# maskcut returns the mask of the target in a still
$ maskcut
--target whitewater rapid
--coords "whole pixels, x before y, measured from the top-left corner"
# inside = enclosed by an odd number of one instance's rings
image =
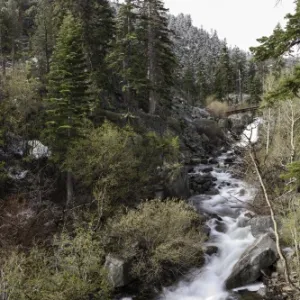
[[[219,249],[217,253],[206,257],[206,261],[205,265],[202,269],[193,271],[186,280],[182,280],[179,284],[170,288],[165,288],[158,300],[224,300],[235,299],[232,293],[225,289],[225,282],[244,251],[253,243],[255,239],[251,233],[250,226],[242,228],[238,226],[239,222],[245,217],[247,202],[251,202],[254,198],[256,192],[254,188],[242,180],[235,178],[226,168],[226,158],[232,156],[233,152],[229,151],[218,158],[218,164],[213,167],[212,175],[217,178],[216,184],[219,194],[213,196],[201,195],[195,196],[190,199],[191,203],[198,209],[211,215],[216,215],[216,217],[209,220],[206,225],[210,228],[210,235],[206,246],[215,246]],[[258,129],[261,119],[257,119],[247,127],[241,137],[241,141],[235,146],[244,147],[251,143],[257,142],[258,138]],[[248,286],[248,290],[258,290],[261,284]],[[200,166],[199,170],[204,169]]]
[[[191,204],[202,213],[206,213],[213,216],[206,224],[210,229],[210,235],[206,246],[217,246],[218,252],[210,256],[206,255],[206,262],[203,268],[194,270],[184,279],[177,285],[165,289],[157,300],[235,300],[236,298],[231,291],[227,291],[225,287],[225,282],[244,251],[253,243],[255,239],[251,233],[250,226],[246,227],[239,227],[238,225],[246,216],[247,203],[251,202],[255,196],[256,190],[251,186],[245,182],[233,176],[228,169],[226,163],[226,158],[233,157],[234,151],[231,150],[217,158],[218,164],[212,165],[213,169],[211,173],[216,179],[216,187],[219,193],[213,196],[205,195],[201,195],[195,196],[190,199]],[[242,134],[239,142],[234,145],[234,147],[246,147],[250,144],[257,143],[259,136],[259,126],[262,122],[262,119],[256,118],[253,123],[249,124]],[[263,286],[260,282],[249,286],[235,289],[235,291],[242,289],[247,289],[250,291],[256,291]],[[204,165],[196,167],[194,172],[204,175],[202,172]],[[121,300],[132,300],[132,298],[124,298]]]

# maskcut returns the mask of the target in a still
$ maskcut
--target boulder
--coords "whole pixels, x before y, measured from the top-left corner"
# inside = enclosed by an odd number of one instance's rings
[[[129,271],[130,269],[130,264],[123,259],[118,257],[115,257],[111,255],[107,255],[104,267],[107,271],[109,281],[114,288],[118,288],[126,286],[130,281]]]
[[[225,284],[226,284],[227,289],[231,289],[247,285],[255,282],[261,275],[261,270],[266,269],[275,263],[278,257],[275,241],[271,238],[269,234],[264,234],[257,238],[254,243],[247,248],[233,268],[231,275],[227,279]]]
[[[228,229],[226,223],[222,221],[216,220],[215,223],[215,230],[222,233],[225,233],[227,230]]]
[[[218,252],[218,248],[217,246],[209,245],[204,245],[202,248],[203,252],[207,255],[210,256],[217,253]]]
[[[195,194],[202,194],[208,191],[212,188],[214,187],[216,178],[211,175],[210,173],[206,173],[202,174],[198,173],[200,174],[191,174],[190,179],[190,186],[192,190],[193,190]]]
[[[229,118],[231,121],[231,131],[234,135],[239,136],[241,135],[246,126],[252,122],[253,118],[250,114],[244,113],[240,114],[237,114],[229,116]]]
[[[193,107],[192,110],[192,118],[197,119],[207,118],[211,116],[210,115],[208,111],[204,109],[197,107]]]
[[[185,199],[189,198],[190,194],[190,186],[189,177],[188,170],[189,172],[189,167],[183,167],[178,174],[171,182],[167,182],[165,185],[164,190],[164,195],[167,197],[173,197]]]
[[[274,226],[273,227],[273,222],[270,216],[261,216],[250,219],[247,224],[251,226],[251,232],[254,237],[257,237],[262,234],[269,232],[273,232]]]
[[[232,121],[229,119],[227,118],[223,118],[225,119],[220,119],[218,122],[219,127],[223,129],[224,130],[230,130],[232,125]]]
[[[205,134],[210,140],[214,140],[215,141],[219,139],[217,138],[224,139],[224,135],[222,130],[218,125],[216,121],[208,119],[199,119],[194,121],[195,126],[197,131],[199,135]]]
[[[218,164],[218,160],[215,158],[209,158],[208,161],[209,164]]]
[[[257,237],[263,234],[268,233],[273,233],[274,225],[273,227],[273,222],[270,216],[256,216],[258,217],[253,217],[250,219],[243,219],[243,220],[239,222],[239,226],[242,227],[251,226],[251,232],[254,237]]]
[[[213,171],[213,167],[209,165],[200,165],[196,167],[196,170],[199,172],[205,173],[209,173]]]
[[[212,195],[210,196],[218,195],[220,193],[218,189],[216,188],[211,188],[203,194],[208,195]]]

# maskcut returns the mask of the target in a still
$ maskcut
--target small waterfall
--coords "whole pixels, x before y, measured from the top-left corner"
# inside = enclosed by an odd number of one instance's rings
[[[210,229],[210,236],[207,245],[218,247],[218,252],[207,258],[205,266],[201,270],[196,270],[189,276],[190,280],[183,280],[178,285],[165,289],[158,300],[225,300],[234,299],[225,288],[225,282],[232,270],[234,266],[246,248],[254,242],[255,238],[252,236],[250,226],[242,228],[237,225],[244,217],[245,208],[247,202],[253,200],[255,193],[255,189],[242,180],[234,178],[225,168],[220,168],[216,165],[211,173],[217,180],[217,188],[220,194],[213,196],[198,196],[192,197],[191,201],[196,207],[200,207],[202,211],[219,217],[210,219],[207,223]],[[252,143],[256,143],[258,139],[258,127],[263,121],[258,118],[251,124],[247,126],[237,146],[244,147]],[[219,165],[224,165],[224,160],[233,152],[228,150],[228,153],[219,157]],[[258,290],[261,284],[247,287],[250,291]],[[220,224],[223,229],[220,231]]]

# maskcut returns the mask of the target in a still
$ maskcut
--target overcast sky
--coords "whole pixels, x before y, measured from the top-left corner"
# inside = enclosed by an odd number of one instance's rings
[[[276,6],[276,0],[165,0],[165,6],[170,9],[170,13],[177,15],[178,13],[191,14],[195,26],[199,27],[202,25],[205,30],[216,29],[221,38],[226,38],[229,45],[233,46],[235,45],[247,51],[250,46],[256,46],[256,39],[265,35],[270,35],[278,22],[284,24],[284,16],[288,13],[294,12],[294,0],[283,0]]]

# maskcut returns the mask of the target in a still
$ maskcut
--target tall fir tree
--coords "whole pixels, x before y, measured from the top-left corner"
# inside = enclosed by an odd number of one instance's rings
[[[48,108],[48,133],[52,138],[52,142],[51,146],[55,153],[59,156],[60,160],[64,159],[68,146],[78,134],[78,129],[82,126],[82,122],[89,110],[89,98],[87,93],[89,85],[89,77],[85,54],[83,48],[82,27],[69,12],[65,17],[57,37],[56,45],[50,66],[49,81],[48,89],[49,93]],[[72,176],[71,171],[67,169],[67,205],[70,205],[73,197]]]
[[[21,34],[22,28],[21,24],[19,21],[19,6],[16,0],[0,0],[0,56],[1,61],[2,71],[5,75],[7,61],[10,61],[13,65],[17,58],[17,54],[19,43],[19,38]]]
[[[88,68],[93,76],[92,77],[93,81],[99,90],[107,89],[111,89],[111,74],[109,74],[105,58],[110,51],[111,40],[115,34],[114,16],[113,11],[108,0],[55,0],[54,11],[56,28],[59,28],[64,16],[70,11],[81,22],[82,26],[83,43],[87,57]]]
[[[224,100],[228,99],[228,94],[229,96],[231,85],[231,69],[229,52],[226,43],[225,43],[222,49],[217,67],[215,83],[215,87],[216,95],[219,100]]]
[[[143,20],[141,24],[144,31],[146,45],[147,65],[147,78],[149,82],[149,113],[154,115],[158,104],[166,110],[170,105],[170,89],[173,85],[174,71],[176,63],[175,56],[172,50],[173,44],[170,39],[170,31],[168,28],[167,12],[168,10],[164,8],[164,3],[160,0],[145,0],[141,2],[140,13]]]
[[[112,50],[107,59],[110,69],[117,75],[118,89],[121,89],[125,96],[125,102],[128,108],[142,106],[141,102],[144,102],[145,90],[147,87],[147,78],[146,57],[140,54],[144,52],[144,43],[142,39],[137,25],[140,20],[139,16],[137,13],[137,0],[126,0],[119,8],[116,24],[116,38],[112,45]]]
[[[33,47],[33,53],[37,59],[38,63],[39,74],[40,78],[44,78],[46,74],[48,74],[50,70],[50,60],[53,50],[55,42],[55,35],[53,19],[53,4],[48,0],[40,0],[37,6],[37,10],[35,18],[35,28],[33,37],[32,41]]]

